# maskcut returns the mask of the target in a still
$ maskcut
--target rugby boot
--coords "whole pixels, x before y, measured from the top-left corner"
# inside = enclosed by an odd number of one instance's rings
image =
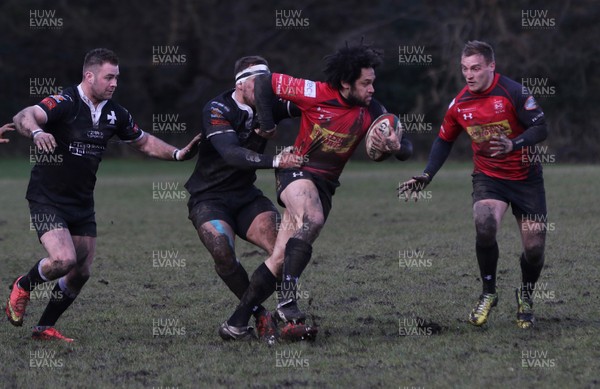
[[[291,322],[287,322],[284,326],[281,331],[280,339],[284,341],[294,342],[295,341],[315,341],[318,331],[318,327],[314,326],[310,326],[303,323],[297,324]]]
[[[295,324],[304,323],[306,316],[298,307],[297,302],[291,299],[281,303],[279,303],[277,307],[277,313],[282,321],[287,322],[291,322]]]
[[[224,340],[251,340],[256,338],[253,327],[249,326],[237,327],[229,325],[225,320],[221,325],[218,331],[220,337]]]
[[[5,311],[8,319],[14,326],[22,326],[25,313],[26,306],[30,300],[30,292],[23,289],[18,285],[18,281],[24,276],[21,276],[16,279],[10,287],[11,291],[8,299]]]
[[[74,341],[74,339],[66,337],[53,327],[43,327],[39,328],[35,326],[32,335],[32,339],[37,340],[58,340],[70,343]]]
[[[535,319],[533,311],[533,303],[532,299],[522,293],[521,288],[516,288],[517,312],[517,327],[524,329],[528,329],[533,327],[535,323]]]
[[[486,323],[492,308],[496,306],[498,302],[498,293],[491,294],[489,293],[485,293],[480,295],[479,299],[476,306],[470,314],[468,321],[471,324],[477,326],[481,326]]]
[[[268,311],[264,310],[259,316],[256,320],[256,331],[259,339],[265,342],[269,345],[274,345],[279,337],[279,333],[276,320],[274,316]]]

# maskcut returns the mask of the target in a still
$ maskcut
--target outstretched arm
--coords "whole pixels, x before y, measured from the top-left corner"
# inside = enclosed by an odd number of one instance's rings
[[[401,196],[406,193],[407,194],[406,199],[407,200],[411,197],[412,193],[417,193],[425,188],[431,181],[434,176],[444,164],[450,153],[453,146],[453,142],[449,142],[442,139],[438,136],[434,141],[429,156],[428,162],[424,172],[420,175],[412,177],[411,179],[402,183],[398,189],[398,195]]]
[[[452,149],[454,143],[446,141],[442,139],[438,136],[434,141],[429,155],[428,162],[424,171],[424,174],[427,174],[432,180],[435,175],[441,168],[445,162],[449,155]]]
[[[280,168],[296,168],[301,166],[302,161],[302,157],[285,151],[273,157],[269,155],[257,153],[241,146],[237,137],[234,133],[224,133],[210,137],[210,141],[214,147],[228,164],[240,169],[257,169]]]
[[[198,152],[198,144],[202,137],[201,133],[195,136],[184,148],[180,149],[173,146],[150,134],[146,133],[136,142],[131,143],[131,146],[151,157],[166,160],[172,160],[181,161],[190,159]]]

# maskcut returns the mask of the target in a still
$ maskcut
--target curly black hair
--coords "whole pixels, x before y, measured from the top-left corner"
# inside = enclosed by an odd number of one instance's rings
[[[328,55],[324,58],[325,64],[324,72],[326,77],[326,82],[333,88],[342,89],[342,82],[346,82],[352,84],[360,77],[362,68],[375,68],[382,63],[382,53],[361,41],[358,45],[349,46],[347,42],[346,45],[333,54]]]

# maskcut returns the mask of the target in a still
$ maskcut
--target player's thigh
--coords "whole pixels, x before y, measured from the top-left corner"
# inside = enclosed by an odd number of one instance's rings
[[[66,228],[57,228],[46,231],[40,238],[40,241],[47,252],[49,260],[46,262],[56,263],[56,265],[65,266],[71,265],[75,263],[77,258],[76,252],[73,240],[69,230]]]
[[[235,228],[235,221],[231,211],[223,201],[219,200],[206,200],[195,204],[189,213],[189,218],[193,224],[201,241],[211,254],[215,260],[230,258],[234,256]]]
[[[245,234],[245,239],[261,248],[271,255],[273,252],[277,236],[277,228],[280,219],[279,214],[276,210],[269,210],[261,213],[255,216]]]
[[[323,209],[320,198],[319,192],[315,184],[311,180],[305,179],[300,179],[289,183],[285,189],[281,193],[280,198],[285,205],[291,223],[295,223],[297,229],[301,228],[305,223],[309,222],[321,225],[324,223]]]
[[[476,228],[478,233],[494,233],[497,229],[508,207],[510,200],[508,190],[501,180],[493,178],[481,173],[473,175],[472,181],[473,187],[472,197],[473,201],[473,216]]]
[[[265,196],[258,189],[254,188],[249,190],[245,197],[240,198],[240,206],[236,207],[235,222],[237,235],[243,239],[248,241],[264,249],[269,255],[272,253],[277,233],[276,227],[279,217],[279,213],[272,201]]]
[[[542,175],[524,181],[520,181],[512,183],[512,192],[513,198],[511,202],[514,215],[520,230],[523,246],[528,256],[538,256],[543,255],[546,233],[550,225],[547,220],[547,210],[544,185]]]

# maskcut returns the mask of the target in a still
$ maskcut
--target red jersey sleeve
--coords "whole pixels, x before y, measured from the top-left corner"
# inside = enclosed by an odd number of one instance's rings
[[[292,102],[298,106],[302,110],[304,110],[311,106],[316,104],[321,91],[328,86],[324,83],[298,78],[283,74],[277,73],[273,73],[271,79],[273,92],[279,97]]]
[[[454,116],[454,112],[453,108],[456,98],[450,104],[446,113],[444,117],[443,122],[440,129],[439,137],[445,141],[450,142],[454,142],[458,137],[461,133],[463,129],[461,125],[457,121]]]

